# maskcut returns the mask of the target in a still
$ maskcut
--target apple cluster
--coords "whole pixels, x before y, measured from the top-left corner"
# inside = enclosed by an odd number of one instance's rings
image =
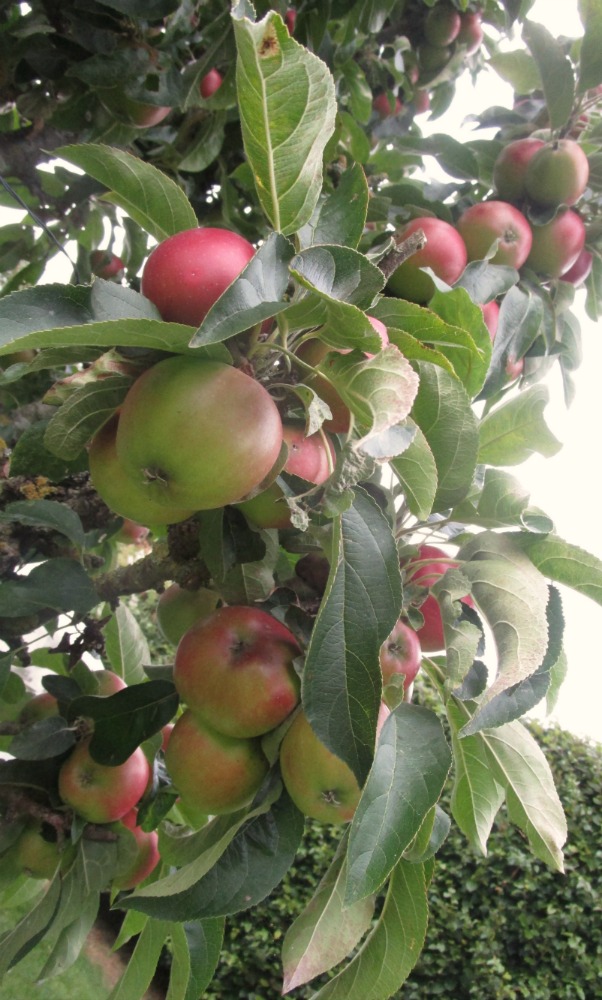
[[[106,826],[109,839],[130,842],[124,865],[107,887],[114,891],[131,889],[145,879],[160,862],[157,831],[146,831],[138,823],[138,806],[150,787],[152,780],[152,769],[141,746],[121,764],[112,766],[99,764],[90,753],[90,734],[82,737],[61,764],[58,773],[58,795],[67,820],[73,814],[86,824]],[[51,879],[58,867],[65,870],[74,858],[75,848],[70,836],[71,822],[68,829],[51,821],[51,817],[33,815],[23,821],[23,828],[10,849],[10,857],[17,870],[34,878]],[[31,726],[49,717],[59,715],[59,703],[53,695],[45,691],[30,698],[21,711],[19,721],[22,727]],[[124,689],[126,685],[122,678],[110,670],[102,670],[95,673],[98,697],[109,697]]]

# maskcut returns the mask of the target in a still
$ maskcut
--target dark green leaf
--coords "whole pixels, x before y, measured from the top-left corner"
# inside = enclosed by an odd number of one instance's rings
[[[49,421],[44,438],[44,443],[48,450],[58,457],[68,461],[75,460],[87,443],[122,403],[133,382],[133,378],[120,374],[113,374],[97,381],[86,384],[72,394],[60,407],[57,413]]]
[[[10,747],[11,754],[17,759],[29,761],[46,760],[60,755],[72,747],[75,743],[75,735],[72,727],[68,726],[65,720],[58,716],[54,716],[35,722],[13,738]]]
[[[291,271],[304,286],[330,299],[349,303],[364,309],[369,307],[373,299],[383,289],[385,280],[382,271],[368,260],[360,253],[348,247],[320,245],[307,248],[294,257],[291,264]]]
[[[68,558],[58,557],[47,561],[37,566],[26,576],[22,576],[0,583],[0,615],[11,617],[34,614],[39,611],[50,609],[57,611],[73,611],[79,614],[84,614],[91,610],[98,602],[98,597],[91,581],[83,567],[76,561]]]
[[[342,174],[334,191],[323,198],[318,204],[310,220],[297,234],[302,247],[321,244],[338,245],[357,248],[363,233],[369,198],[368,186],[364,172],[360,165],[355,163]]]
[[[392,459],[391,466],[404,492],[404,497],[410,511],[421,520],[425,520],[431,512],[436,494],[438,480],[435,459],[426,438],[420,428],[416,428],[416,433],[410,446],[400,455]],[[411,425],[414,421],[408,421]]]
[[[544,26],[530,21],[525,21],[523,28],[523,36],[537,64],[541,79],[552,129],[559,129],[568,121],[573,105],[575,85],[571,62],[564,52],[562,47]]]
[[[0,515],[0,521],[6,522],[15,521],[22,524],[44,527],[62,534],[80,549],[84,547],[84,532],[79,516],[71,509],[64,504],[50,500],[34,500],[32,501],[18,501],[7,505]]]
[[[598,86],[602,81],[602,5],[601,0],[578,0],[579,13],[584,29],[584,33],[581,40],[578,89],[580,93]]]

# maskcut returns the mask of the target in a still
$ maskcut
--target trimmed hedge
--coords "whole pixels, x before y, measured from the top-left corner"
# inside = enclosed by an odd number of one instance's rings
[[[455,826],[439,854],[429,897],[431,914],[426,946],[414,971],[397,996],[405,1000],[448,998],[455,1000],[588,1000],[602,996],[602,747],[587,743],[558,728],[544,729],[533,724],[529,726],[547,754],[567,815],[569,830],[565,875],[553,872],[531,855],[520,833],[500,815],[490,838],[488,858],[475,857]],[[243,913],[228,922],[222,955],[212,987],[203,995],[206,1000],[270,1000],[281,995],[280,950],[284,931],[306,903],[331,859],[339,834],[314,822],[309,823],[295,867],[271,896],[250,915]],[[317,982],[291,992],[293,998],[310,998],[316,991]]]

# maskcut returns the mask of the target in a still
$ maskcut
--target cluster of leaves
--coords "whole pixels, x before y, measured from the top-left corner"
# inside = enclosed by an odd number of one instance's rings
[[[601,601],[602,569],[599,561],[561,539],[506,468],[559,447],[542,418],[548,391],[539,381],[558,360],[570,398],[570,374],[580,358],[570,287],[482,261],[470,265],[454,289],[440,286],[426,308],[385,294],[384,268],[399,222],[425,211],[453,221],[464,206],[489,195],[493,160],[509,137],[532,132],[546,113],[555,135],[570,128],[602,76],[596,3],[582,4],[587,43],[559,43],[533,23],[524,29],[529,51],[508,60],[498,45],[499,33],[530,5],[484,3],[489,61],[530,93],[524,108],[482,116],[503,126],[497,141],[460,143],[443,134],[425,139],[413,118],[411,66],[431,2],[306,3],[292,39],[277,12],[239,0],[227,16],[221,4],[88,2],[67,12],[50,2],[8,6],[0,32],[8,107],[0,122],[9,185],[30,210],[24,222],[2,231],[5,277],[0,304],[0,355],[11,358],[0,383],[5,402],[20,404],[7,420],[7,442],[14,447],[3,491],[0,603],[2,699],[15,707],[24,691],[15,664],[31,662],[54,671],[49,682],[66,708],[61,722],[16,737],[0,773],[3,794],[26,793],[58,810],[55,775],[82,713],[95,719],[94,754],[116,763],[140,743],[156,758],[159,728],[176,707],[169,667],[152,668],[143,632],[117,598],[183,576],[209,581],[226,603],[258,603],[284,618],[307,646],[302,701],[315,732],[353,770],[365,791],[317,894],[290,930],[284,956],[286,986],[292,989],[335,965],[364,940],[351,962],[316,995],[379,1000],[397,991],[417,961],[426,934],[428,890],[437,853],[451,825],[438,799],[451,778],[450,814],[471,844],[482,853],[502,803],[539,860],[562,870],[566,826],[547,760],[519,719],[544,697],[552,704],[565,670],[560,583]],[[256,532],[229,509],[201,513],[185,528],[151,536],[149,557],[131,567],[112,567],[117,520],[85,491],[86,443],[120,405],[135,376],[167,354],[203,355],[249,365],[287,413],[301,414],[312,432],[327,414],[293,353],[309,334],[345,351],[323,370],[351,413],[351,432],[339,440],[336,467],[325,487],[293,501],[294,529]],[[120,940],[140,935],[119,996],[141,997],[167,939],[174,953],[171,995],[190,1000],[208,985],[218,959],[225,918],[255,905],[274,889],[292,863],[302,835],[303,819],[281,790],[276,767],[251,808],[184,830],[170,789],[159,782],[145,805],[145,825],[160,828],[163,866],[151,883],[117,902],[128,911]],[[216,219],[262,242],[254,258],[197,329],[164,321],[138,290],[138,273],[150,242]],[[402,703],[391,715],[372,754],[381,687],[378,653],[402,610],[418,628],[422,593],[404,586],[399,562],[431,537],[452,543],[458,563],[434,588],[444,620],[446,655],[425,660],[425,671],[445,711],[447,735],[436,712],[422,705]],[[36,896],[31,912],[0,945],[0,971],[9,968],[45,937],[54,944],[44,976],[72,962],[95,915],[100,893],[118,862],[108,847],[80,837],[76,863]],[[596,262],[588,287],[588,309],[597,315],[600,279],[596,116],[593,112],[581,139],[594,169],[584,213]],[[127,96],[138,103],[174,109],[161,125],[142,130],[107,111],[106,81],[123,77]],[[101,705],[88,697],[82,654],[97,650],[133,687]],[[308,607],[291,584],[295,560],[306,551],[326,554],[331,569],[325,596]],[[89,252],[123,226],[128,285],[89,278]],[[36,284],[53,250],[47,238],[76,240],[80,251],[72,284]],[[435,115],[450,101],[464,56],[458,51],[442,69],[419,82],[432,89]],[[372,91],[402,88],[410,111],[382,122],[372,111]],[[30,140],[36,137],[61,160],[52,173],[32,169]],[[494,351],[478,305],[504,295]],[[222,87],[206,102],[198,94],[199,79],[216,63],[225,72]],[[454,181],[448,185],[426,183],[418,168],[433,154]],[[505,383],[509,355],[527,358],[519,393]],[[53,635],[58,616],[66,616],[76,631],[57,649]],[[366,313],[386,323],[391,345],[382,350]],[[313,931],[326,921],[337,930],[326,946]],[[485,630],[489,636],[490,673],[482,661]],[[458,603],[469,592],[476,608]],[[484,52],[470,58],[477,73]]]
[[[520,996],[543,1000],[553,995],[561,1000],[578,997],[584,1000],[598,989],[602,941],[599,927],[600,867],[600,780],[602,764],[601,749],[557,728],[543,730],[532,723],[528,726],[547,756],[566,812],[569,833],[564,877],[544,867],[531,853],[501,812],[493,826],[486,859],[469,851],[461,834],[453,827],[439,854],[429,894],[430,917],[429,931],[421,957],[398,995],[407,1000],[419,1000],[425,995],[444,998],[460,996],[510,1000]],[[292,920],[303,909],[308,891],[314,891],[336,848],[331,831],[310,822],[293,866],[279,888],[256,910],[227,925],[223,951],[213,984],[206,993],[207,1000],[224,996],[252,1000],[279,989],[281,942]],[[302,987],[297,996],[311,997],[309,987]]]

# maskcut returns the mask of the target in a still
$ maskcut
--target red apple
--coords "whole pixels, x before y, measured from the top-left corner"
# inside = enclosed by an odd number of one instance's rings
[[[151,253],[144,266],[141,282],[141,292],[156,305],[163,320],[198,327],[211,307],[255,255],[255,249],[246,239],[234,232],[222,228],[200,227],[177,233],[160,243]]]
[[[312,388],[329,407],[333,416],[324,422],[323,428],[332,433],[347,433],[350,425],[350,411],[328,379],[318,373],[314,375],[303,374],[303,381]],[[297,356],[305,363],[315,367],[327,358],[328,354],[334,354],[335,350],[316,338],[311,338],[299,346],[296,352]]]
[[[507,381],[511,382],[520,377],[524,370],[524,358],[515,358],[511,355],[507,359],[505,367],[505,372],[507,377]]]
[[[457,45],[465,48],[466,55],[472,55],[477,52],[482,43],[484,36],[481,20],[481,15],[480,11],[467,11],[460,14],[461,24],[460,29],[455,40]]]
[[[489,332],[492,343],[493,342],[497,332],[500,308],[498,304],[495,300],[491,300],[489,303],[479,305],[483,314],[483,318]]]
[[[362,792],[354,774],[345,762],[330,751],[317,737],[304,712],[300,711],[287,731],[281,745],[279,758],[283,782],[293,802],[303,814],[323,822],[336,824],[349,822],[353,816]]]
[[[291,36],[294,34],[296,22],[296,10],[292,8],[288,8],[286,12],[284,17],[284,21],[288,31]]]
[[[137,804],[147,788],[151,772],[148,760],[140,746],[122,765],[110,766],[100,764],[93,760],[89,751],[89,739],[78,744],[60,768],[58,784],[60,798],[85,820],[94,823],[109,823],[119,819]]]
[[[398,115],[403,110],[403,105],[399,98],[395,97],[392,103],[386,91],[375,96],[372,103],[373,108],[382,119],[389,117]]]
[[[137,823],[137,810],[131,808],[116,825],[116,833],[121,826],[128,829],[134,837],[136,842],[137,852],[127,869],[113,879],[111,887],[115,890],[130,890],[146,879],[160,862],[157,831],[144,831]]]
[[[268,764],[262,752],[259,740],[237,738],[221,734],[204,722],[189,709],[178,718],[172,731],[165,753],[166,768],[185,805],[210,815],[228,813],[239,809],[251,800],[259,788],[268,770]],[[227,699],[228,690],[222,692]]]
[[[135,128],[147,128],[156,126],[165,119],[172,109],[171,107],[155,105],[133,99],[125,93],[122,87],[117,86],[98,89],[96,92],[101,103],[107,111],[121,122]]]
[[[383,680],[384,698],[385,703],[390,701],[393,708],[400,700],[395,691],[388,695],[386,689],[387,685],[391,684],[395,685],[395,678],[400,678],[400,686],[404,692],[408,690],[419,670],[421,662],[421,650],[420,641],[416,632],[400,618],[388,638],[382,646],[380,652],[380,663]]]
[[[122,260],[110,251],[97,249],[90,253],[90,267],[93,274],[105,279],[118,279],[122,277],[125,266]]]
[[[30,698],[20,711],[19,718],[19,722],[25,725],[28,725],[41,720],[58,714],[58,703],[56,698],[48,692],[44,691]]]
[[[264,480],[279,458],[282,442],[282,423],[276,405],[264,386],[241,370],[222,362],[179,356],[174,356],[159,362],[139,377],[130,389],[122,405],[116,436],[117,456],[127,477],[157,505],[197,510],[217,508],[241,500]]]
[[[593,254],[587,250],[583,249],[572,266],[562,274],[562,280],[577,286],[581,285],[589,275],[592,269],[593,263]]]
[[[435,291],[435,285],[431,277],[419,269],[427,266],[443,281],[451,285],[460,277],[467,263],[466,247],[460,234],[448,222],[432,217],[417,217],[405,226],[398,236],[398,240],[408,237],[418,229],[422,229],[426,237],[426,245],[401,264],[390,277],[387,284],[387,290],[393,295],[419,303],[427,303]]]
[[[533,225],[533,238],[532,247],[526,263],[529,268],[548,278],[558,278],[572,267],[583,250],[586,236],[585,226],[580,216],[572,208],[560,212],[549,222],[540,226]]]
[[[200,92],[202,97],[206,99],[212,96],[220,87],[223,81],[222,76],[216,68],[212,68],[201,80],[200,85]]]
[[[521,200],[525,195],[525,176],[529,162],[536,153],[545,146],[544,140],[532,137],[527,137],[512,141],[505,146],[496,158],[493,169],[493,178],[494,186],[500,198],[505,201],[514,202]]]
[[[580,198],[587,186],[589,175],[589,164],[586,154],[578,143],[571,139],[560,139],[544,145],[529,161],[525,175],[525,188],[530,198],[539,205],[546,206],[572,205]]]
[[[230,737],[247,738],[261,735],[278,726],[297,705],[299,697],[299,679],[292,662],[301,652],[292,632],[271,615],[260,609],[246,606],[226,606],[218,609],[186,632],[180,641],[176,653],[173,678],[177,690],[183,702],[217,731]]]
[[[152,497],[145,484],[135,481],[126,471],[117,455],[116,438],[119,416],[115,415],[96,433],[91,442],[88,455],[90,474],[92,484],[102,499],[113,512],[136,522],[157,525],[176,523],[187,519],[195,512],[195,508],[161,503]]]
[[[109,696],[118,692],[126,688],[127,684],[121,677],[112,670],[103,669],[95,671],[93,675],[97,683],[98,687],[96,693],[97,696]]]
[[[430,108],[430,95],[428,90],[421,88],[414,91],[413,101],[415,109],[415,113],[418,114],[426,113]]]
[[[531,248],[532,237],[531,228],[525,216],[515,207],[504,201],[493,200],[472,205],[458,219],[457,228],[466,245],[469,261],[484,259],[495,240],[499,240],[498,248],[491,260],[492,264],[504,264],[519,269],[525,262]]]
[[[138,546],[146,544],[146,540],[149,534],[149,528],[145,526],[141,525],[129,518],[124,518],[121,528],[117,535],[117,540],[127,544],[132,544]]]
[[[203,587],[194,590],[189,590],[173,583],[160,595],[157,606],[157,620],[162,633],[167,640],[176,646],[184,633],[198,621],[203,619],[215,610],[220,596],[214,591]]]
[[[451,567],[457,567],[459,563],[450,559],[445,551],[435,546],[423,545],[419,549],[417,555],[408,561],[405,566],[405,578],[408,583],[413,583],[423,587],[431,587]],[[445,648],[443,624],[440,607],[434,595],[429,594],[419,607],[425,621],[417,633],[422,652],[428,654]],[[468,605],[473,607],[473,600],[469,594],[461,600]]]

